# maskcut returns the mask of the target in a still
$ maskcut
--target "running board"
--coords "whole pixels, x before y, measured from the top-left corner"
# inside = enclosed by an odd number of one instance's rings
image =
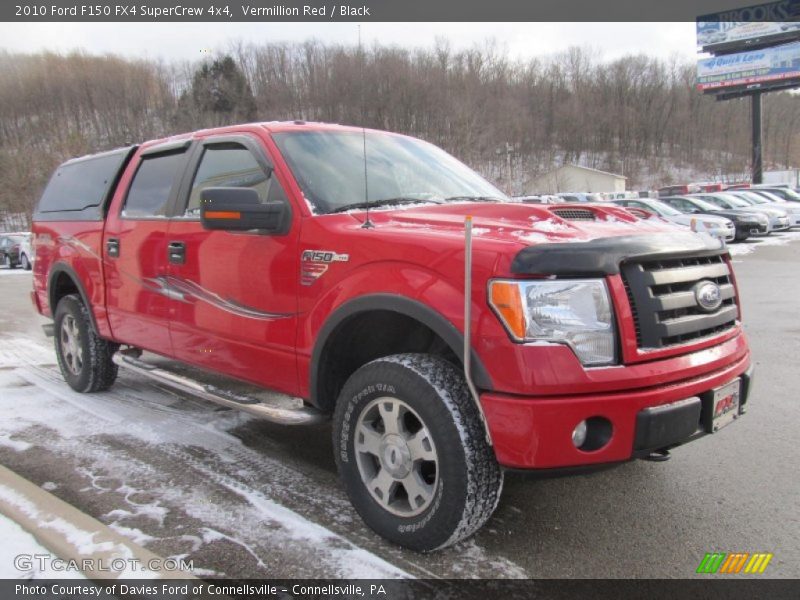
[[[278,393],[273,393],[275,400],[274,404],[255,397],[231,392],[200,382],[153,365],[118,351],[113,357],[113,362],[121,367],[197,397],[207,400],[224,407],[240,410],[272,422],[287,425],[306,425],[320,423],[327,420],[327,416],[315,409],[301,403],[301,399]],[[294,400],[299,403],[297,407],[286,407],[279,404]]]

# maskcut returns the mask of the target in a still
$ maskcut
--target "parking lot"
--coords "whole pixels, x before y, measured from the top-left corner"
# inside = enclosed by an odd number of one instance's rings
[[[285,428],[212,406],[124,373],[112,391],[88,396],[74,393],[62,382],[51,346],[30,303],[31,274],[0,268],[0,462],[156,553],[193,560],[196,575],[238,577],[479,577],[483,578],[556,577],[691,577],[706,552],[770,552],[775,555],[763,577],[800,578],[798,444],[800,371],[795,364],[800,352],[800,233],[793,231],[732,246],[732,253],[756,369],[755,385],[746,417],[718,433],[676,450],[668,463],[631,462],[594,475],[536,480],[509,473],[498,512],[474,538],[441,552],[424,556],[389,545],[362,525],[337,482],[328,426]]]

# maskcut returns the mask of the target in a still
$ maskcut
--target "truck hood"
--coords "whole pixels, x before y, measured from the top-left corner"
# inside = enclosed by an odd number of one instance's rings
[[[472,216],[475,243],[494,241],[512,243],[525,246],[563,242],[584,242],[602,238],[638,235],[659,234],[674,236],[678,233],[674,225],[659,219],[640,219],[623,209],[606,205],[578,204],[537,205],[513,203],[448,203],[450,204],[419,206],[413,205],[401,209],[372,211],[369,218],[382,233],[404,233],[422,236],[456,236],[463,239],[466,216]],[[362,223],[365,217],[363,212],[349,213]]]

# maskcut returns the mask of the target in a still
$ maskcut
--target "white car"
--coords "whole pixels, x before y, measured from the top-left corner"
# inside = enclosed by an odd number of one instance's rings
[[[637,200],[616,200],[612,203],[628,208],[636,208],[658,216],[672,223],[689,228],[697,232],[704,232],[728,242],[733,241],[735,237],[735,225],[730,219],[709,215],[695,215],[683,213],[665,203],[655,199],[641,198]]]

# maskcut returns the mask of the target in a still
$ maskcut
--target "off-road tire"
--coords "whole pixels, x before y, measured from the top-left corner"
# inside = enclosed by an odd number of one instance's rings
[[[492,448],[486,440],[483,426],[466,384],[463,372],[444,359],[426,354],[399,354],[375,360],[363,366],[348,379],[338,399],[334,417],[333,437],[335,458],[343,485],[353,505],[366,524],[381,536],[399,545],[418,551],[430,551],[446,547],[472,535],[489,519],[498,504],[503,484],[503,473],[497,462]],[[384,508],[373,496],[361,477],[355,445],[356,428],[361,414],[376,398],[393,397],[401,400],[413,409],[427,428],[436,450],[438,475],[431,502],[422,513],[409,517],[399,516]]]
[[[61,373],[70,387],[77,392],[88,393],[103,391],[111,387],[115,381],[118,373],[118,366],[112,362],[112,357],[118,348],[118,345],[98,337],[92,327],[89,310],[77,293],[63,296],[58,302],[55,313],[54,338],[55,348]],[[79,334],[78,342],[82,348],[82,366],[77,374],[71,371],[64,353],[62,343],[62,323],[68,316],[73,318]]]
[[[20,263],[23,269],[27,271],[29,271],[33,268],[26,254],[22,254],[20,258]]]

